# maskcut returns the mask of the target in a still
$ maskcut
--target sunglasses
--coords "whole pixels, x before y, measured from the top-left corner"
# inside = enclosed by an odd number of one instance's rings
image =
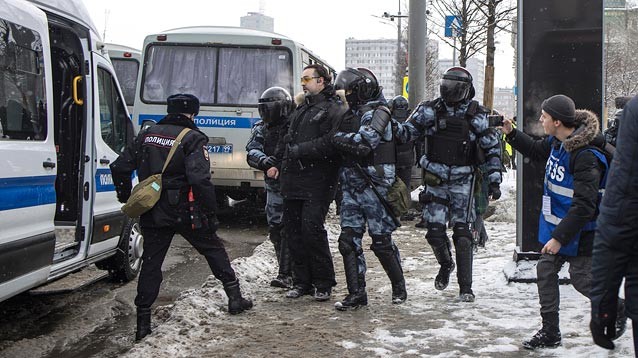
[[[307,76],[302,76],[300,80],[302,84],[305,84],[309,82],[313,79],[317,79],[321,77],[319,76],[311,76],[313,77]]]

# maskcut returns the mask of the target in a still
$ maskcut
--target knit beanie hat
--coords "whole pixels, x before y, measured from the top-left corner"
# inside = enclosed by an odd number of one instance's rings
[[[547,113],[554,119],[560,121],[564,124],[568,126],[572,126],[575,121],[575,106],[574,102],[570,97],[560,94],[559,95],[555,95],[544,100],[541,107]]]

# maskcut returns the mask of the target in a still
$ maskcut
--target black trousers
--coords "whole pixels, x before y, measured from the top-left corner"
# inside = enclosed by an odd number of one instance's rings
[[[176,225],[178,226],[161,228],[141,227],[144,237],[142,263],[135,301],[136,307],[149,308],[157,298],[163,277],[161,267],[174,235],[179,232],[197,251],[205,257],[214,276],[223,283],[231,282],[237,280],[222,241],[213,230],[206,228],[193,230],[189,225]]]
[[[293,264],[292,271],[294,284],[307,288],[314,286],[318,288],[328,288],[336,285],[334,268],[324,223],[331,197],[324,200],[284,200],[284,225],[287,235]]]
[[[396,170],[396,175],[403,181],[407,188],[408,192],[408,198],[410,195],[411,190],[410,187],[412,171],[412,167],[411,166],[409,167],[397,167]]]

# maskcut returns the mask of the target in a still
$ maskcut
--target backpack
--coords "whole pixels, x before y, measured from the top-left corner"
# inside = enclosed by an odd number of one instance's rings
[[[122,206],[121,210],[128,216],[131,218],[136,218],[153,208],[160,198],[162,189],[162,176],[181,141],[190,129],[188,128],[184,128],[177,137],[174,142],[167,158],[165,162],[161,173],[152,175],[148,177],[134,187],[126,203]]]
[[[597,146],[589,145],[579,148],[577,150],[570,154],[569,167],[568,169],[570,173],[573,173],[574,165],[575,165],[575,161],[578,156],[583,150],[590,149],[596,150],[602,153],[606,157],[607,161],[607,167],[609,168],[613,159],[613,155],[615,154],[615,146],[608,142],[605,142],[605,144],[602,148]]]

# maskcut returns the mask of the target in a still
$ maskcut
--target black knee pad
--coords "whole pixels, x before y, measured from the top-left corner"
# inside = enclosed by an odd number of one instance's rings
[[[453,231],[453,239],[456,243],[457,238],[463,237],[470,238],[471,242],[472,234],[467,223],[460,223],[458,222],[454,224]]]
[[[347,255],[354,252],[356,256],[362,254],[362,249],[358,250],[355,244],[354,240],[363,236],[357,233],[356,231],[350,228],[343,228],[338,240],[338,246],[339,250],[342,255]]]
[[[390,235],[371,235],[372,241],[370,248],[376,254],[386,252],[393,252],[393,249]]]
[[[438,224],[434,223],[428,223],[427,230],[425,237],[428,242],[431,246],[436,247],[448,244],[448,238],[446,233],[446,229],[445,225]]]

